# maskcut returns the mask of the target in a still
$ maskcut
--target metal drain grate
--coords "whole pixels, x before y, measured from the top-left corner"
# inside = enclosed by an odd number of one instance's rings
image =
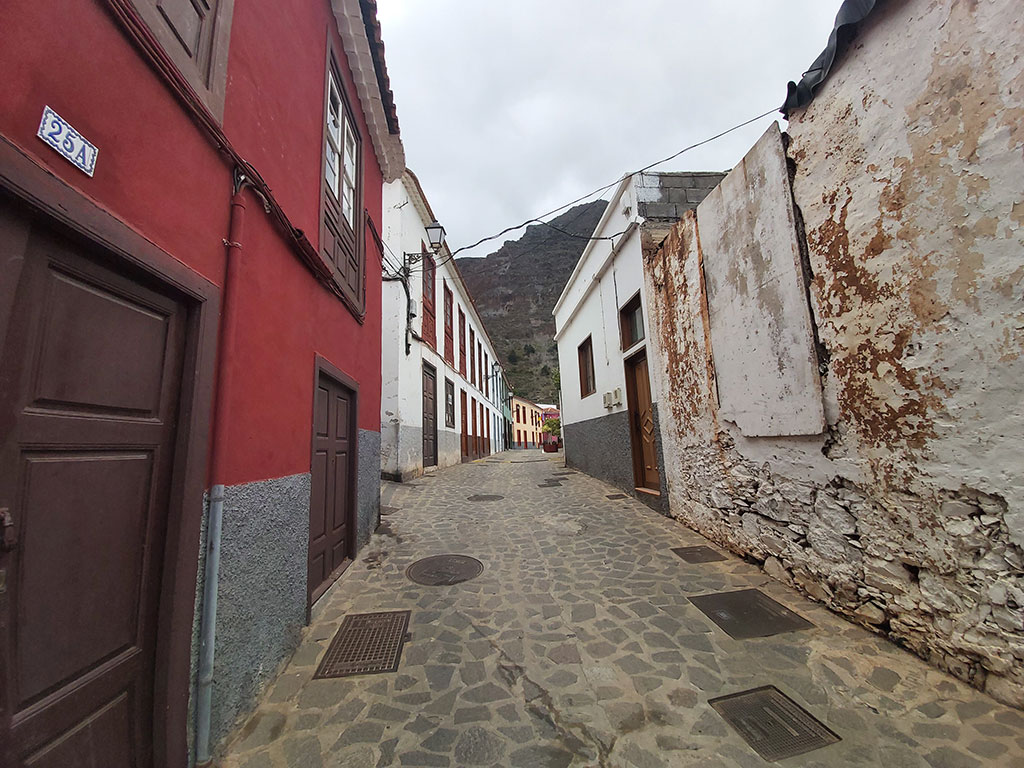
[[[618,494],[609,494],[605,497],[610,500],[618,500],[627,498],[627,494],[616,493]]]
[[[406,577],[418,584],[429,586],[447,586],[462,583],[478,576],[483,570],[483,565],[479,560],[465,555],[447,554],[428,557],[418,560],[408,567],[406,571]]]
[[[500,495],[478,494],[467,496],[467,500],[473,502],[482,502],[502,500],[504,497]]]
[[[688,563],[701,563],[721,561],[726,560],[725,556],[713,549],[704,545],[696,546],[671,548],[672,552]]]
[[[691,602],[734,639],[746,639],[769,636],[785,632],[813,628],[813,624],[756,589],[748,589],[731,592],[703,595],[689,598]]]
[[[410,617],[410,611],[399,611],[349,615],[344,618],[314,676],[317,679],[346,677],[354,675],[391,672],[397,671]]]
[[[772,685],[755,689],[710,700],[709,703],[747,742],[764,760],[771,762],[798,755],[841,741],[840,737]]]

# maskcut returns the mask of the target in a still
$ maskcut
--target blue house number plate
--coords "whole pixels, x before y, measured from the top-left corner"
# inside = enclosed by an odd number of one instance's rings
[[[46,106],[42,118],[37,135],[52,148],[74,165],[91,177],[94,172],[98,149],[48,106]]]

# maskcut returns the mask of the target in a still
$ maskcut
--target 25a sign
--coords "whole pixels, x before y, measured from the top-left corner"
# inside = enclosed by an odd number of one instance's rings
[[[53,110],[46,105],[37,134],[42,140],[66,159],[89,176],[93,176],[98,151],[97,147],[87,140]]]

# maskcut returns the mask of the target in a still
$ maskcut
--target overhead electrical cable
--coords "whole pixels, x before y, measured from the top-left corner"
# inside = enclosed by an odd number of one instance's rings
[[[642,173],[672,160],[686,153],[716,140],[779,111],[777,106],[767,111],[746,120],[707,138],[687,146],[672,154],[619,177],[614,181],[597,188],[590,192],[544,213],[513,226],[508,227],[493,235],[485,237],[471,244],[457,248],[442,260],[438,260],[435,264],[440,265],[454,259],[457,254],[474,248],[532,224],[542,224],[572,237],[590,240],[610,240],[624,233],[596,238],[589,236],[577,235],[559,228],[543,220],[566,209],[583,202],[618,185],[625,179],[631,176]]]

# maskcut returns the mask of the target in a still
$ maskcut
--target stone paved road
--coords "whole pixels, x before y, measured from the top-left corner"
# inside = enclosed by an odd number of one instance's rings
[[[840,743],[776,763],[781,766],[884,766],[888,768],[1024,767],[1024,717],[767,578],[760,569],[730,556],[726,561],[690,566],[668,549],[708,542],[632,499],[608,500],[614,489],[531,451],[506,453],[491,459],[448,469],[406,485],[386,484],[383,503],[397,507],[360,557],[318,607],[303,644],[253,716],[237,734],[222,764],[228,768],[422,766],[544,768],[604,766],[728,768],[766,765],[708,704],[708,698],[765,685],[777,686],[843,737]],[[345,613],[412,609],[410,632],[398,672],[332,680],[311,680],[319,659]],[[752,640],[732,640],[687,600],[691,596],[755,586],[813,622],[817,628]],[[486,571],[472,582],[446,587],[420,587],[403,577],[407,566],[424,555],[466,553],[484,562]],[[501,501],[470,502],[475,494],[498,494]]]

